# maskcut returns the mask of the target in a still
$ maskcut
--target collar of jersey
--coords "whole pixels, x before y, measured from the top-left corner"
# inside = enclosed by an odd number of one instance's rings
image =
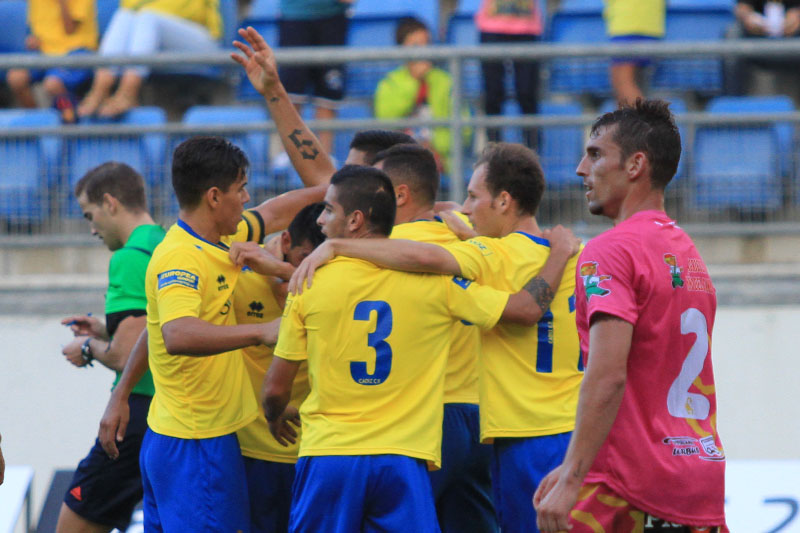
[[[225,251],[229,250],[228,246],[221,242],[213,243],[205,239],[195,232],[187,223],[180,219],[177,220],[177,225],[192,236],[212,246],[216,247]]]
[[[522,231],[518,231],[514,233],[517,233],[522,234],[530,239],[534,242],[541,245],[548,247],[550,247],[550,242],[546,239],[532,235]]]

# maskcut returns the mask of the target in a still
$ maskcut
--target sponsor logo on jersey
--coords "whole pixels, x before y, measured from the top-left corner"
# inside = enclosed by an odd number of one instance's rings
[[[485,245],[479,241],[475,239],[471,239],[466,242],[475,246],[480,250],[482,255],[484,256],[488,256],[492,254],[492,251]]]
[[[602,282],[613,279],[611,275],[598,275],[598,263],[593,261],[580,264],[580,275],[583,280],[587,302],[594,296],[604,297],[610,293],[610,290],[600,286]]]
[[[248,306],[250,310],[247,312],[247,316],[250,317],[263,318],[263,313],[264,305],[259,301],[252,301]]]
[[[216,279],[219,285],[218,287],[218,291],[220,291],[225,290],[229,288],[229,286],[224,275],[220,274]]]
[[[472,281],[459,276],[454,276],[452,279],[453,282],[461,288],[466,290],[472,282]]]
[[[159,290],[172,285],[179,285],[194,289],[198,289],[198,276],[191,272],[183,270],[169,270],[158,274],[158,288]]]
[[[688,456],[698,456],[699,459],[710,461],[725,461],[724,453],[716,446],[715,438],[712,434],[702,438],[697,438],[688,436],[674,437],[667,437],[662,440],[662,443],[672,447],[671,453],[673,457]]]
[[[663,257],[664,263],[668,265],[671,278],[672,289],[681,288],[684,286],[684,281],[682,275],[683,270],[678,265],[677,257],[673,254],[669,253],[665,253]]]

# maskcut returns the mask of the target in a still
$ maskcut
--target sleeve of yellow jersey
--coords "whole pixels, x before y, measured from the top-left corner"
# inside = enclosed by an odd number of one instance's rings
[[[168,253],[161,257],[156,267],[157,282],[156,291],[156,302],[159,320],[161,326],[175,319],[185,317],[199,317],[202,305],[202,294],[205,277],[198,257],[194,254],[181,253],[179,249],[174,253]]]
[[[453,277],[446,280],[447,289],[447,301],[451,315],[474,324],[483,329],[489,329],[495,326],[500,319],[509,299],[509,293],[478,284],[461,277]]]
[[[288,360],[298,361],[307,360],[307,339],[305,326],[302,313],[302,297],[297,295],[289,295],[285,305],[280,327],[277,344],[274,350],[274,355]]]
[[[237,227],[236,233],[223,240],[227,244],[234,242],[247,242],[251,241],[259,243],[263,242],[265,235],[265,229],[263,220],[260,214],[254,210],[247,210],[242,213],[242,219]]]
[[[451,244],[445,246],[445,249],[451,253],[458,263],[463,277],[472,280],[483,280],[488,269],[488,262],[494,254],[491,244],[490,238],[482,237],[477,237],[468,240]]]

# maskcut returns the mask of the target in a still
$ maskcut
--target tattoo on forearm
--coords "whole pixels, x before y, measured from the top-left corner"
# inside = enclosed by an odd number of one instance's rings
[[[555,293],[548,283],[542,278],[537,276],[530,281],[524,288],[534,299],[543,312],[546,312],[555,296]]]
[[[319,151],[311,140],[305,139],[302,138],[303,131],[296,128],[288,137],[297,148],[303,159],[315,160],[318,155]]]
[[[272,103],[279,101],[280,99],[280,98],[276,96],[269,99],[269,102]]]

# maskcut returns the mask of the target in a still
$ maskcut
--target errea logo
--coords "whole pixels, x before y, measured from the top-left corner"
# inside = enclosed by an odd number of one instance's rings
[[[259,301],[252,301],[248,306],[250,310],[247,312],[247,316],[250,317],[263,318],[263,312],[262,312],[264,308],[263,304]]]
[[[219,291],[225,290],[229,288],[229,286],[224,275],[220,274],[216,279],[217,283],[219,284],[218,288],[218,292]]]

